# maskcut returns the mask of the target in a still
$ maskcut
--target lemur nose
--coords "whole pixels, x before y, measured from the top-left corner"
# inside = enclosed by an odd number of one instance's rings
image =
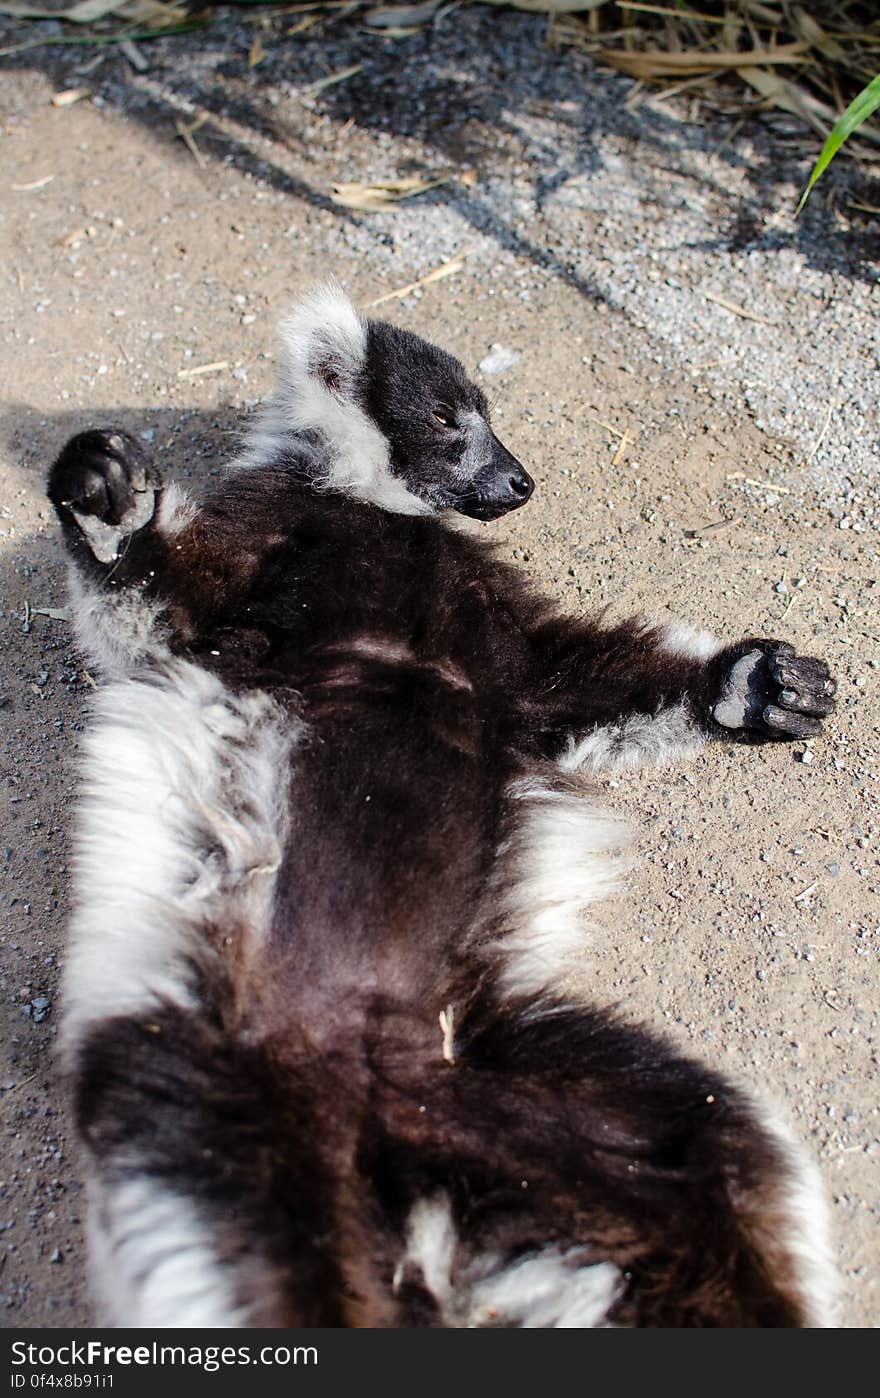
[[[528,475],[524,472],[509,476],[509,486],[512,493],[520,499],[524,501],[530,496],[534,488],[534,483]]]

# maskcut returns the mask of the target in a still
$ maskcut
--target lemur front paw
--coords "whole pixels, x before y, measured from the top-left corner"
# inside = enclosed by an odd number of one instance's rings
[[[713,716],[717,722],[728,729],[751,730],[769,737],[805,739],[821,732],[822,719],[834,710],[836,685],[825,662],[815,658],[799,656],[788,643],[777,641],[758,641],[734,661],[727,672],[720,700],[714,705]]]
[[[111,563],[116,560],[123,540],[150,522],[154,514],[159,478],[140,445],[132,436],[118,429],[86,431],[71,438],[50,470],[48,494],[64,522],[75,525],[90,551],[99,562]]]

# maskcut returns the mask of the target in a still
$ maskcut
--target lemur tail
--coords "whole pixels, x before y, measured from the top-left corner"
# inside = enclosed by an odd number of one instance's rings
[[[821,1193],[799,1153],[763,1112],[722,1078],[599,1010],[484,1000],[421,1018],[373,999],[349,1036],[319,1047],[291,1031],[252,1044],[230,1036],[222,1014],[168,1008],[146,1020],[110,1020],[90,1041],[80,1063],[78,1115],[93,1158],[95,1259],[110,1321],[122,1324],[382,1326],[786,1326],[831,1324],[833,1298]]]

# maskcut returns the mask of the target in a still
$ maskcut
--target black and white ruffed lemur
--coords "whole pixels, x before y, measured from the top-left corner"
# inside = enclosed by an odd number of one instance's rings
[[[484,543],[450,524],[445,511],[490,520],[525,503],[534,483],[492,432],[485,398],[453,357],[408,332],[362,318],[334,285],[311,295],[285,325],[279,385],[226,477],[197,504],[163,480],[134,438],[115,428],[77,434],[54,462],[48,487],[70,551],[72,603],[80,642],[103,676],[85,745],[73,928],[66,969],[63,1051],[87,1164],[91,1268],[102,1321],[145,1326],[777,1326],[831,1324],[833,1285],[822,1196],[813,1167],[766,1108],[713,1069],[563,989],[584,935],[583,910],[616,884],[624,828],[590,796],[588,775],[693,751],[707,738],[766,739],[813,736],[834,704],[827,666],[772,639],[721,643],[681,625],[566,619]]]

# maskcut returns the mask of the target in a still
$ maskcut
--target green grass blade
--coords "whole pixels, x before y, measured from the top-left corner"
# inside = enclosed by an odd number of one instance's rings
[[[880,74],[859,93],[842,115],[830,133],[815,164],[797,207],[796,213],[800,213],[813,187],[843,143],[880,105]]]

